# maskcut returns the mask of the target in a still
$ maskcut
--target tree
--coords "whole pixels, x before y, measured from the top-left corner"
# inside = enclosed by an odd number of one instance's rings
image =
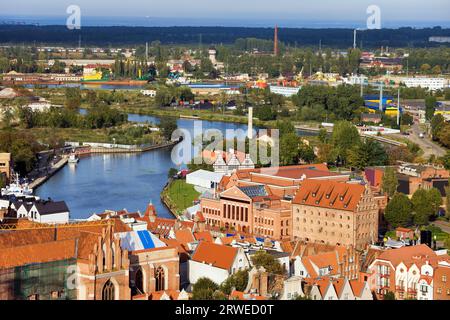
[[[446,199],[446,215],[447,219],[450,219],[450,180],[449,178],[448,184],[449,185],[445,187]]]
[[[347,121],[341,121],[336,123],[333,129],[331,140],[331,144],[334,146],[334,150],[337,158],[339,156],[345,163],[348,157],[349,151],[352,147],[360,143],[360,137],[358,131],[355,126],[351,123]]]
[[[414,215],[414,223],[418,225],[427,225],[432,215],[436,214],[442,202],[440,192],[434,188],[429,190],[422,189],[418,189],[412,196],[411,201],[413,205]]]
[[[228,295],[232,292],[233,288],[238,291],[243,291],[245,290],[248,283],[248,271],[246,270],[239,270],[239,271],[232,275],[227,278],[222,284],[220,288],[224,293]]]
[[[176,174],[177,176],[178,170],[175,168],[170,168],[168,172],[168,178],[171,178],[175,176]]]
[[[437,139],[439,133],[445,124],[445,120],[443,116],[440,114],[436,114],[438,115],[434,115],[431,121],[431,128],[433,139]]]
[[[263,267],[268,273],[282,275],[285,273],[285,270],[279,262],[279,261],[274,258],[271,254],[264,252],[266,251],[260,250],[262,251],[259,251],[251,257],[252,262],[255,267],[260,268],[258,267]]]
[[[65,102],[65,106],[69,109],[76,109],[80,106],[82,98],[80,88],[73,88],[69,87],[65,89],[65,98],[66,98]]]
[[[395,295],[393,292],[390,291],[388,292],[384,295],[383,300],[396,300]]]
[[[162,117],[159,126],[161,130],[164,137],[168,140],[170,140],[172,136],[172,134],[177,128],[177,122],[176,118],[168,117]]]
[[[292,165],[298,163],[299,151],[299,137],[294,133],[289,133],[284,135],[280,139],[280,161],[282,165]]]
[[[203,277],[197,280],[197,282],[193,285],[192,296],[193,300],[212,300],[213,298],[214,293],[219,287],[215,282],[208,278],[204,277]]]
[[[428,195],[427,195],[430,206],[432,210],[432,215],[437,214],[443,202],[442,201],[442,196],[438,189],[434,188],[428,190]]]
[[[400,193],[396,193],[389,202],[385,210],[385,218],[390,225],[395,228],[400,226],[405,227],[411,224],[412,216],[412,204],[408,197],[404,194]]]
[[[298,149],[298,158],[303,161],[307,163],[313,163],[316,159],[316,155],[315,155],[313,147],[307,144],[308,143],[301,142]]]
[[[368,166],[375,166],[384,165],[388,162],[388,157],[384,149],[380,143],[371,139],[365,139],[367,140],[351,148],[348,154],[348,163],[350,166],[361,170]]]
[[[395,196],[394,195],[397,190],[398,184],[398,179],[394,168],[388,166],[385,170],[382,180],[382,188],[383,192],[387,193],[389,197]]]
[[[450,170],[450,151],[447,151],[446,155],[442,158],[442,159],[445,169]]]
[[[425,112],[426,120],[430,120],[433,118],[435,111],[437,101],[436,97],[432,96],[427,96],[425,99],[425,105],[426,109]]]

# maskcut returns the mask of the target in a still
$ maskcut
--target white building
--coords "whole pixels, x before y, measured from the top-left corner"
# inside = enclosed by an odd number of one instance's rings
[[[220,285],[222,283],[231,275],[240,270],[244,270],[250,267],[250,264],[242,248],[238,248],[202,241],[198,245],[189,262],[188,268],[189,282],[194,285],[200,278],[206,277]]]
[[[439,90],[441,90],[447,87],[449,83],[447,79],[443,78],[436,78],[420,77],[417,77],[413,78],[406,78],[401,81],[409,88],[416,87],[426,88],[432,91]]]
[[[211,189],[215,189],[215,188],[220,182],[224,174],[223,173],[213,172],[205,170],[200,170],[193,172],[186,175],[186,183],[200,188],[209,190]]]
[[[35,202],[25,202],[19,205],[17,211],[17,218],[26,218],[31,221],[41,223],[68,223],[69,221],[70,212],[65,202],[63,201],[54,202],[52,201],[37,201]]]
[[[273,93],[281,95],[286,97],[290,97],[297,94],[301,88],[302,87],[293,87],[275,86],[270,86],[270,92]]]
[[[140,93],[145,96],[154,97],[156,96],[156,90],[141,90]]]
[[[368,84],[368,80],[369,80],[367,76],[363,75],[352,75],[346,79],[346,83],[353,85],[362,85],[360,84],[366,85]]]

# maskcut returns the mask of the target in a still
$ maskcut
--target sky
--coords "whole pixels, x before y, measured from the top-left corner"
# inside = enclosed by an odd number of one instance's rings
[[[227,20],[239,19],[243,25],[246,19],[250,22],[255,20],[280,21],[296,21],[300,24],[304,21],[366,21],[368,15],[365,11],[369,5],[376,5],[380,7],[382,20],[387,24],[393,21],[400,22],[410,25],[414,23],[429,22],[437,25],[441,22],[450,22],[450,0],[304,0],[163,0],[119,0],[4,0],[0,0],[0,16],[5,17],[34,16],[67,16],[66,10],[69,5],[78,5],[81,9],[82,17],[137,17],[150,19],[167,18],[172,18],[175,25],[184,20],[189,21],[208,19]]]

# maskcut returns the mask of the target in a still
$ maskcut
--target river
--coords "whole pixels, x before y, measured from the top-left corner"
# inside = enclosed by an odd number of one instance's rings
[[[176,166],[171,159],[171,149],[166,148],[138,154],[107,154],[82,157],[77,165],[67,165],[58,172],[36,190],[36,195],[44,199],[50,197],[54,200],[64,200],[69,207],[72,219],[83,219],[88,217],[93,213],[102,213],[105,209],[114,210],[126,209],[130,212],[144,211],[149,201],[155,205],[158,215],[164,217],[173,217],[169,211],[160,200],[160,194],[167,181],[168,170]],[[193,120],[187,119],[178,119],[178,127],[184,129],[193,134],[195,126],[201,125],[203,131],[209,129],[217,129],[224,132],[228,129],[240,129],[244,130],[237,136],[242,137],[247,130],[247,125],[230,123]],[[158,123],[159,119],[154,117],[134,114],[129,114],[129,121]]]

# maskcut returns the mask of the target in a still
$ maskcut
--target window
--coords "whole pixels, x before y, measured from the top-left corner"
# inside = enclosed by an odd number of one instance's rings
[[[447,279],[446,275],[443,275],[442,278],[442,282],[446,282],[447,280]]]
[[[60,292],[58,291],[52,291],[51,294],[51,298],[54,299],[58,299],[60,296]]]
[[[442,293],[442,288],[440,287],[438,288],[437,289],[437,293],[440,294]]]
[[[102,291],[102,300],[115,300],[115,289],[114,284],[110,281],[112,280],[108,280],[105,284]]]
[[[421,289],[420,289],[422,293],[427,293],[428,291],[428,286],[424,285],[421,285]]]
[[[155,275],[156,284],[155,291],[160,291],[165,290],[165,277],[164,270],[161,266],[157,268]]]
[[[143,282],[143,275],[142,270],[143,269],[139,268],[135,275],[135,286],[137,290],[137,294],[142,294],[144,293]]]

